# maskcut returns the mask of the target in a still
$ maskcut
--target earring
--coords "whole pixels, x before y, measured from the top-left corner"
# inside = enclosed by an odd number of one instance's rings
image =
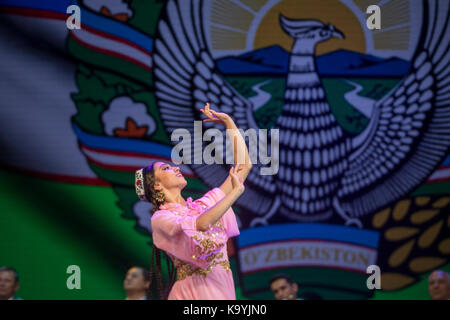
[[[159,202],[164,202],[165,197],[164,193],[160,192],[157,192],[156,195],[156,200]]]

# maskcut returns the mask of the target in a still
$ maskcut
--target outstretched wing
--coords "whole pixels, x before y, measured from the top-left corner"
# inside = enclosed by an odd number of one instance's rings
[[[175,129],[184,128],[190,131],[194,136],[194,120],[200,120],[205,117],[199,110],[204,107],[206,102],[210,102],[212,109],[230,114],[234,119],[238,127],[244,130],[257,127],[253,119],[251,103],[243,97],[221,76],[216,67],[205,38],[202,19],[202,0],[188,0],[176,1],[170,0],[166,5],[159,20],[153,54],[156,97],[161,116],[167,131],[170,135]],[[260,176],[259,171],[256,164],[247,179],[245,192],[237,203],[254,213],[265,213],[270,207],[273,200],[266,195],[276,192],[271,176]],[[217,187],[228,177],[228,169],[223,165],[191,164],[192,170],[210,187]],[[214,126],[214,123],[205,123],[206,128]]]
[[[376,104],[372,131],[367,140],[349,161],[348,167],[341,181],[342,186],[338,196],[344,209],[354,216],[359,216],[373,211],[408,193],[424,181],[442,161],[448,152],[450,143],[450,90],[449,37],[450,33],[449,12],[449,1],[424,1],[424,20],[420,41],[412,61],[411,71],[391,93]]]

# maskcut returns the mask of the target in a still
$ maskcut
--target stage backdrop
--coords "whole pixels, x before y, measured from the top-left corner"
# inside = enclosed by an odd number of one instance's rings
[[[0,264],[17,268],[21,285],[18,295],[26,299],[122,299],[124,273],[132,264],[148,267],[151,254],[150,204],[139,201],[134,190],[134,171],[154,160],[170,161],[172,131],[178,128],[193,130],[194,120],[201,120],[200,109],[208,100],[214,109],[229,113],[241,128],[279,129],[279,171],[274,175],[260,175],[261,164],[256,164],[246,183],[246,191],[235,207],[242,234],[229,244],[238,299],[271,299],[268,278],[279,272],[289,273],[299,284],[299,294],[316,293],[324,299],[429,299],[426,276],[437,267],[449,270],[450,240],[450,134],[449,1],[291,0],[181,0],[177,1],[139,0],[0,0],[0,116],[1,151],[0,208]],[[180,165],[188,183],[183,195],[196,198],[222,182],[227,173],[227,165]],[[380,266],[382,290],[369,290],[366,285],[368,265]],[[81,290],[69,290],[66,285],[68,265],[78,265],[81,270]],[[366,9],[377,2],[381,11],[381,29],[368,30]],[[81,8],[81,29],[67,29],[68,6],[74,4]]]

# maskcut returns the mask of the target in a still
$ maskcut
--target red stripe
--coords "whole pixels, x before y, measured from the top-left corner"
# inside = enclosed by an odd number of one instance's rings
[[[142,153],[126,151],[117,151],[113,150],[96,148],[87,146],[81,143],[80,144],[81,148],[84,149],[100,153],[113,155],[118,156],[135,156],[140,157],[151,160],[155,159],[172,163],[172,159],[163,156],[155,155],[142,154]],[[194,175],[183,171],[183,175],[190,177],[194,177]],[[95,160],[99,165],[103,165],[103,163]],[[85,153],[84,154],[88,157]]]
[[[128,156],[139,157],[149,159],[159,159],[172,162],[171,159],[163,156],[155,155],[150,155],[136,152],[126,151],[120,151],[104,149],[101,149],[87,146],[81,143],[80,142],[81,147],[88,150],[101,153],[106,154],[121,156]]]
[[[438,182],[446,181],[450,180],[450,177],[444,177],[440,178],[435,178],[429,179],[425,182],[427,183],[431,183]]]
[[[450,180],[450,175],[446,177],[432,178],[433,175],[438,172],[441,171],[450,169],[450,165],[444,165],[446,166],[441,166],[427,179],[425,183],[441,182],[444,181]]]
[[[48,18],[60,20],[66,20],[68,16],[68,14],[46,10],[36,9],[20,8],[14,7],[0,7],[0,12],[5,12],[7,13],[14,14],[31,17],[35,17]]]
[[[129,172],[134,172],[142,168],[137,166],[117,165],[105,164],[105,163],[98,161],[89,156],[85,154],[85,155],[89,162],[98,166],[102,168],[116,171]],[[183,172],[183,176],[191,178],[192,178],[196,177],[192,174],[181,171]]]
[[[85,155],[89,162],[94,164],[98,166],[103,168],[112,170],[116,171],[129,172],[133,172],[141,168],[136,166],[117,165],[113,165],[107,164],[97,161],[94,159],[85,154]]]
[[[128,172],[134,172],[141,168],[142,167],[134,166],[120,165],[116,165],[106,164],[102,162],[100,162],[85,154],[86,157],[90,163],[94,164],[99,167],[106,169],[115,171]],[[195,175],[188,173],[182,171],[184,177],[195,178]]]
[[[90,32],[111,40],[117,41],[132,47],[138,50],[147,55],[151,56],[153,54],[136,44],[126,39],[121,38],[112,34],[107,33],[100,30],[98,30],[84,24],[82,24],[82,29],[84,29]]]
[[[85,177],[64,175],[60,174],[46,173],[36,171],[28,169],[13,167],[14,166],[5,165],[6,169],[19,173],[24,174],[38,178],[50,180],[58,182],[77,184],[86,185],[107,186],[111,186],[111,184],[103,179],[97,178]]]
[[[94,46],[90,44],[84,42],[75,35],[75,32],[71,31],[70,32],[70,33],[72,37],[77,43],[90,49],[101,53],[119,58],[133,63],[151,72],[153,69],[138,61],[132,58],[116,52],[102,48]]]

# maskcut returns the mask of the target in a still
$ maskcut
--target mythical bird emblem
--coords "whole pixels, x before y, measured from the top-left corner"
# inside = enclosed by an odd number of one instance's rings
[[[413,58],[409,74],[390,92],[380,100],[373,103],[370,112],[370,121],[366,129],[356,137],[347,136],[339,125],[329,107],[324,89],[317,71],[314,53],[316,45],[333,37],[346,36],[331,25],[326,25],[316,20],[293,20],[280,16],[280,27],[295,40],[290,55],[283,109],[275,127],[280,129],[280,169],[278,175],[262,176],[254,169],[249,177],[246,192],[237,203],[257,217],[254,222],[264,223],[274,215],[281,215],[293,221],[325,221],[335,213],[345,219],[346,223],[362,227],[359,217],[372,213],[406,195],[425,180],[447,155],[450,142],[449,19],[449,1],[425,1],[421,36]],[[227,82],[217,69],[206,41],[202,19],[202,1],[172,1],[167,3],[158,24],[153,55],[157,103],[168,133],[182,126],[193,130],[194,120],[200,119],[200,109],[208,100],[216,110],[232,113],[241,129],[257,128],[252,111],[252,102],[241,95]],[[191,165],[194,171],[208,186],[216,186],[227,176],[227,167],[220,165]]]

